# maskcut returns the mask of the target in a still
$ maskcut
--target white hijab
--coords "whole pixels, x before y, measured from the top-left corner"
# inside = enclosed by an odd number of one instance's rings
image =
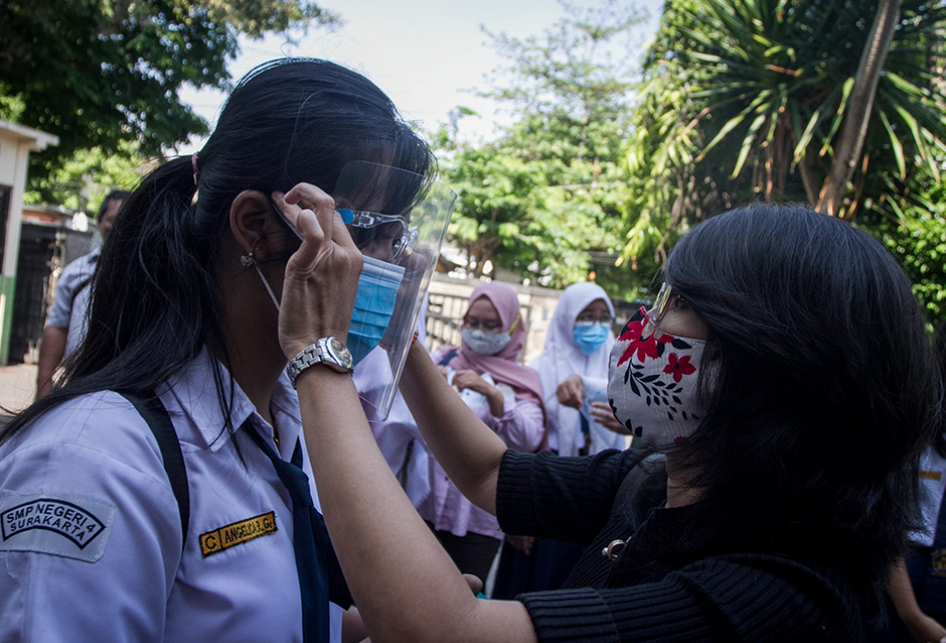
[[[610,331],[605,344],[591,355],[585,355],[574,341],[573,334],[576,318],[589,304],[599,299],[605,301],[613,319],[615,314],[612,303],[602,288],[594,283],[577,283],[565,289],[555,309],[547,334],[543,351],[529,366],[539,373],[544,391],[548,421],[547,425],[550,447],[558,450],[560,455],[566,456],[577,455],[580,429],[579,410],[559,405],[555,390],[569,375],[577,374],[583,377],[587,394],[591,379],[607,381],[610,351],[615,339]],[[593,444],[592,453],[622,442],[622,437],[612,433],[592,422],[593,441],[600,442],[595,435],[606,436],[607,445]]]

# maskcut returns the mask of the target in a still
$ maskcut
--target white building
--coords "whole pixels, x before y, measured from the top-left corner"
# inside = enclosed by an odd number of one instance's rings
[[[12,303],[14,298],[22,219],[23,197],[26,183],[29,152],[45,150],[49,145],[56,146],[59,142],[58,137],[42,131],[0,120],[0,237],[3,241],[0,251],[0,330],[0,366],[8,362],[9,343],[12,321]]]

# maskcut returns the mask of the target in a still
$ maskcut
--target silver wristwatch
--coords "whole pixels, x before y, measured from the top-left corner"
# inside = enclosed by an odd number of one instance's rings
[[[327,337],[318,340],[315,344],[310,345],[289,362],[286,368],[286,372],[294,388],[298,377],[306,369],[317,364],[323,364],[337,372],[350,374],[353,368],[353,359],[351,353],[343,342],[334,337]]]

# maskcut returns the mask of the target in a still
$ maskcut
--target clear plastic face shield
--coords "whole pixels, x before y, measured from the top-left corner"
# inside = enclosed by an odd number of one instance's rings
[[[365,374],[372,384],[366,391],[359,390],[363,400],[375,407],[382,418],[388,417],[416,327],[422,312],[431,278],[439,257],[456,198],[455,192],[441,183],[412,172],[389,166],[363,161],[348,163],[342,170],[333,193],[336,206],[354,241],[364,255],[364,265],[359,280],[347,344],[355,362],[356,380]]]

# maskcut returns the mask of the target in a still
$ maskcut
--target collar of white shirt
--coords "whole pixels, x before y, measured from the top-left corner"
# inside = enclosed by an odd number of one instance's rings
[[[272,437],[273,429],[258,413],[237,382],[232,380],[226,368],[211,356],[206,348],[167,384],[159,388],[158,392],[173,420],[175,416],[186,416],[195,427],[203,447],[215,451],[231,439],[230,433],[224,429],[225,422],[224,407],[220,402],[213,374],[214,364],[219,369],[221,389],[225,395],[229,395],[232,381],[233,391],[231,410],[231,423],[235,430],[239,429],[249,416],[255,425],[266,435]],[[274,389],[271,404],[283,444],[294,445],[301,426],[298,397],[284,372],[278,380]],[[285,421],[280,421],[280,415],[286,415]]]

